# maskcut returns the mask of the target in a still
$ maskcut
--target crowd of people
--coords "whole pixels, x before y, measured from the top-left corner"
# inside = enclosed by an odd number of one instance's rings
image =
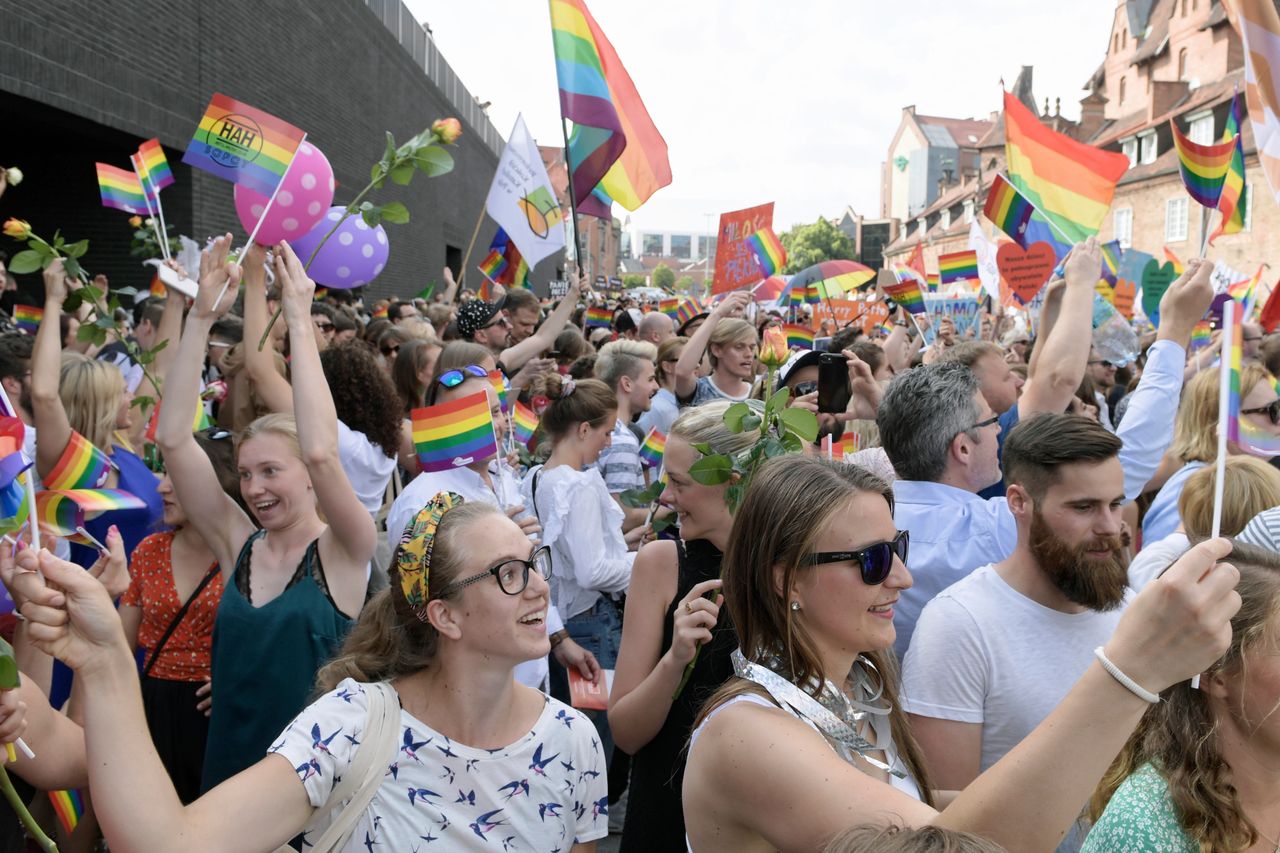
[[[90,517],[70,540],[17,532],[0,550],[20,687],[0,693],[0,743],[22,739],[36,753],[10,762],[25,802],[37,792],[80,788],[87,809],[61,849],[299,851],[537,850],[587,853],[612,831],[624,851],[1280,850],[1280,465],[1231,443],[1218,484],[1218,369],[1189,343],[1214,298],[1209,262],[1193,259],[1160,300],[1159,322],[1126,364],[1092,345],[1093,299],[1102,257],[1094,239],[1073,248],[1031,325],[1018,310],[995,310],[965,336],[944,321],[929,344],[903,307],[876,331],[851,322],[774,362],[761,352],[792,314],[737,291],[679,308],[594,293],[572,274],[561,299],[490,286],[482,296],[453,280],[429,299],[367,300],[337,289],[321,297],[288,243],[234,253],[231,234],[212,240],[201,256],[197,295],[144,296],[103,345],[75,332],[93,310],[59,260],[18,286],[44,313],[34,337],[9,325],[0,333],[0,381],[23,433],[36,491],[93,448],[110,462],[101,483],[139,500]],[[495,443],[488,452],[423,469],[420,413],[485,395]],[[1248,324],[1240,417],[1280,439],[1280,341]],[[775,387],[818,425],[813,442],[761,433]],[[16,811],[0,805],[0,851],[26,849]],[[517,440],[510,413],[518,404],[538,419],[533,439]],[[739,460],[730,475],[707,477],[713,459]],[[848,404],[826,405],[829,382],[844,386]],[[649,465],[651,435],[666,438],[660,465]]]

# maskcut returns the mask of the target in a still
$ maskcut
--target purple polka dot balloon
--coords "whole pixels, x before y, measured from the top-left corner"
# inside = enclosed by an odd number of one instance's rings
[[[346,289],[366,285],[383,271],[389,256],[389,244],[383,226],[369,227],[359,215],[353,215],[345,220],[323,245],[308,269],[309,276],[319,284],[333,288]],[[318,244],[345,212],[345,206],[334,206],[307,234],[292,242],[292,246],[299,259],[305,264]]]
[[[292,241],[305,235],[323,217],[333,201],[335,183],[332,168],[325,155],[310,142],[304,141],[299,149],[294,162],[290,166],[272,205],[255,238],[256,243],[266,246],[275,245],[283,239]],[[240,184],[234,187],[235,208],[246,234],[253,232],[254,227],[266,208],[269,198]]]

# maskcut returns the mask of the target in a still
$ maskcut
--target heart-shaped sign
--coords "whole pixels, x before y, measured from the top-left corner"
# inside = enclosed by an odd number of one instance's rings
[[[997,252],[997,266],[1002,279],[1014,296],[1023,305],[1030,303],[1049,280],[1057,261],[1053,248],[1048,242],[1035,242],[1025,249],[1014,243],[1003,244]]]
[[[1136,294],[1136,286],[1134,282],[1122,279],[1118,279],[1113,291],[1113,297],[1112,302],[1118,312],[1128,320],[1132,320],[1134,311],[1134,305]]]
[[[1166,262],[1162,265],[1154,258],[1146,263],[1143,270],[1141,282],[1142,290],[1142,309],[1153,324],[1158,326],[1159,320],[1159,303],[1165,292],[1177,276],[1172,262]]]

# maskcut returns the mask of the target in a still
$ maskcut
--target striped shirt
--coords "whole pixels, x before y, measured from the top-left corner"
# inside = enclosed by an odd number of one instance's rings
[[[644,489],[645,483],[639,453],[640,445],[638,439],[628,426],[618,419],[611,434],[611,445],[601,452],[596,464],[610,493],[617,494],[630,489]]]

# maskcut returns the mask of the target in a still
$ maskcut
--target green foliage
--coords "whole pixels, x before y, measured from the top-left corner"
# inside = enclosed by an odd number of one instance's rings
[[[675,273],[664,263],[659,263],[652,272],[650,279],[653,287],[669,291],[672,289],[676,281]]]
[[[691,275],[683,275],[674,284],[673,289],[678,293],[691,294],[696,290],[697,286],[695,281]]]
[[[787,274],[793,274],[815,264],[830,260],[852,260],[856,258],[856,248],[853,241],[824,218],[819,218],[814,224],[796,226],[780,235],[780,240],[787,252],[788,260],[783,272]]]
[[[156,229],[144,223],[133,230],[130,249],[131,256],[147,259],[165,256],[156,235]],[[166,226],[165,233],[170,255],[177,254],[181,249],[180,241],[175,237],[170,236],[168,232],[172,231],[172,226]],[[80,255],[71,255],[76,258]]]
[[[642,287],[646,286],[646,279],[643,275],[631,273],[622,275],[623,286],[629,289]]]
[[[386,132],[386,146],[382,158],[371,167],[371,184],[356,197],[359,201],[371,189],[384,187],[388,179],[397,185],[408,186],[417,171],[433,178],[453,170],[454,160],[429,127],[398,147],[391,132]],[[396,225],[409,222],[409,212],[403,203],[394,201],[379,205],[366,201],[356,206],[351,204],[371,228],[385,221]]]

